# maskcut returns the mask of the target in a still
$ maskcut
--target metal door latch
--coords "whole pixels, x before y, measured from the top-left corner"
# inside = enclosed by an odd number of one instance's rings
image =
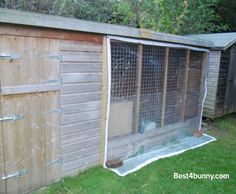
[[[19,114],[19,115],[8,116],[2,117],[0,118],[0,122],[7,121],[11,121],[15,122],[17,120],[25,118],[24,117],[24,115],[23,114]]]
[[[5,180],[11,178],[17,177],[18,179],[21,175],[22,176],[26,174],[26,170],[24,169],[22,170],[21,170],[15,173],[9,174],[10,175],[0,177],[1,180]]]

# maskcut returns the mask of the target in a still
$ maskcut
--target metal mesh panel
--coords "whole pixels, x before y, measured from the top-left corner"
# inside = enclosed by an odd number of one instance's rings
[[[140,131],[141,133],[146,130],[150,130],[154,128],[160,127],[161,111],[161,107],[163,88],[164,66],[164,48],[160,47],[148,46],[143,46],[142,69],[142,75],[141,92],[140,115]]]
[[[136,80],[137,58],[137,45],[118,42],[111,42],[111,98],[109,122],[109,138],[112,138],[120,136],[127,135],[132,133],[134,113],[136,100]]]
[[[186,54],[186,50],[184,49],[170,49],[169,54],[168,77],[167,80],[166,101],[165,116],[165,125],[171,124],[177,122],[181,120],[181,116],[183,109],[183,103],[184,91],[183,93],[184,85],[184,77],[186,69],[185,70]]]
[[[203,52],[195,51],[191,51],[190,53],[190,57],[188,69],[188,80],[186,93],[185,112],[185,119],[187,119],[195,117],[198,115],[198,111],[200,107],[202,102],[200,100],[200,95],[201,79],[203,59]]]
[[[124,43],[115,42],[111,42],[111,57],[112,61],[111,72],[111,101],[129,100],[133,100],[133,99],[135,95],[136,81],[136,77],[137,55],[137,45]]]
[[[118,170],[121,174],[125,174],[154,157],[171,152],[176,148],[180,148],[181,142],[179,138],[183,138],[193,134],[193,132],[199,125],[199,118],[194,118],[175,125],[178,121],[183,121],[183,115],[186,119],[194,117],[198,109],[201,72],[202,56],[202,52],[190,51],[189,78],[186,86],[186,74],[187,50],[174,48],[166,49],[165,47],[140,45],[115,41],[111,43],[111,74],[110,107],[108,125],[108,137],[106,157],[106,165],[110,168],[117,168],[113,166],[114,164],[121,165]],[[165,74],[167,72],[167,79],[165,109],[164,126],[160,127],[161,117],[163,97]],[[188,143],[183,145],[183,149],[189,143],[197,143],[187,138]],[[184,104],[185,90],[187,91],[187,97],[186,104]],[[186,115],[184,115],[184,105],[186,105]],[[163,67],[168,61],[168,66]],[[168,72],[163,71],[168,68]],[[170,124],[174,124],[171,126],[165,126]],[[169,51],[169,55],[165,56]]]

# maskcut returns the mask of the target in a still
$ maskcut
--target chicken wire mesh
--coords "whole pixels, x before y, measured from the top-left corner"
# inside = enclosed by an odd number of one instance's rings
[[[161,110],[162,106],[161,104],[162,100],[163,88],[164,66],[164,57],[165,49],[161,47],[149,46],[143,46],[142,68],[141,91],[140,114],[139,122],[140,132],[142,133],[149,130],[160,127],[161,117]]]
[[[200,95],[201,85],[201,78],[203,69],[202,64],[203,64],[204,54],[203,52],[195,51],[191,51],[190,53],[190,57],[188,69],[188,79],[186,92],[185,109],[185,116],[184,114],[185,120],[188,119],[195,117],[198,115],[202,105],[202,99]]]
[[[108,124],[108,139],[106,161],[123,161],[123,166],[119,167],[119,172],[131,171],[141,165],[135,158],[140,161],[150,160],[154,155],[159,153],[160,149],[164,152],[171,152],[172,145],[181,147],[180,144],[179,133],[182,139],[186,137],[199,127],[199,121],[202,102],[202,96],[200,96],[202,71],[203,59],[204,52],[196,51],[190,51],[188,67],[187,64],[187,49],[179,48],[169,48],[169,52],[166,52],[166,47],[145,45],[115,41],[111,41],[110,45],[111,49],[111,67],[110,104]],[[163,100],[165,66],[166,58],[168,58],[166,96],[165,105],[162,104]],[[193,145],[190,140],[183,140],[188,142],[185,148]],[[161,112],[163,108],[164,105],[165,114],[163,119]],[[160,126],[162,118],[164,121],[164,126]],[[185,82],[187,73],[188,74],[187,85]],[[168,57],[165,57],[166,53],[168,53]]]
[[[184,97],[184,82],[186,67],[185,62],[186,64],[186,49],[170,49],[169,54],[169,62],[168,67],[166,96],[165,115],[165,125],[171,124],[180,121],[183,109]]]

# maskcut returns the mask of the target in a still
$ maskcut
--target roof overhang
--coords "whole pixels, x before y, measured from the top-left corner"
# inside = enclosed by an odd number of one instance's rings
[[[210,48],[214,46],[212,42],[205,40],[201,40],[189,37],[183,36],[174,35],[165,33],[161,33],[149,30],[133,28],[117,25],[101,23],[77,19],[58,16],[28,12],[8,9],[4,9],[0,8],[0,23],[11,24],[23,25],[28,26],[41,27],[59,29],[86,32],[101,34],[108,35],[114,35],[118,36],[136,38],[166,42],[195,46],[199,47]]]
[[[214,44],[214,46],[210,49],[213,50],[226,50],[230,47],[236,43],[236,32],[231,32],[227,33],[220,33],[202,34],[198,34],[186,35],[186,37],[194,38],[200,40],[208,40],[213,42]]]

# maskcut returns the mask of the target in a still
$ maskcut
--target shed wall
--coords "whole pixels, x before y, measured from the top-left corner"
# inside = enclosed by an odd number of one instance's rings
[[[225,106],[226,102],[226,90],[228,83],[228,76],[230,64],[230,62],[231,48],[221,52],[221,57],[219,70],[218,83],[216,89],[217,87],[216,99],[214,115],[214,117],[218,117],[223,115],[226,114]]]
[[[0,68],[1,92],[0,96],[1,104],[1,117],[17,114],[23,114],[25,118],[18,121],[12,122],[5,122],[1,125],[0,140],[0,177],[4,177],[10,174],[26,169],[26,175],[0,182],[0,193],[8,192],[11,193],[23,193],[46,185],[59,180],[61,176],[72,175],[86,168],[99,163],[101,158],[100,149],[101,107],[102,71],[102,54],[103,36],[94,34],[39,28],[26,27],[14,25],[4,25],[0,27],[0,37],[1,41],[0,50],[0,54],[8,56],[0,58]],[[8,58],[11,54],[17,59],[12,59]]]
[[[225,109],[227,113],[231,113],[236,112],[236,77],[236,44],[235,44],[232,46],[230,60],[230,64],[229,71],[227,79],[228,85],[227,83],[226,96]]]
[[[61,101],[62,114],[61,115],[61,149],[63,162],[62,169],[62,174],[63,176],[75,174],[78,171],[99,163],[100,161],[100,138],[101,116],[101,107],[102,57],[102,42],[96,42],[61,40],[60,43],[60,53],[62,57],[61,64],[61,76],[62,80]]]
[[[214,118],[215,107],[216,101],[217,86],[218,84],[219,72],[221,56],[221,51],[210,51],[209,56],[208,68],[207,87],[207,95],[204,106],[203,115],[205,117],[210,118]]]

